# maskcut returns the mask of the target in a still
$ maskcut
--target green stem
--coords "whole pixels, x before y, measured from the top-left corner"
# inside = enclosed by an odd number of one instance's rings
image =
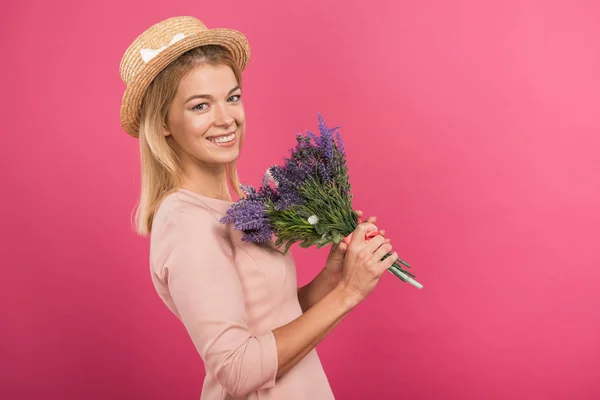
[[[402,270],[394,265],[387,270],[390,272],[402,280],[402,281],[407,282],[420,289],[424,286],[409,276],[405,274]]]

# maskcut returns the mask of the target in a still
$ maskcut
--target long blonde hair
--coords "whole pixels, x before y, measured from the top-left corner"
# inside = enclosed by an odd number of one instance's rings
[[[152,229],[153,218],[163,198],[177,189],[181,184],[182,171],[177,156],[164,135],[164,128],[167,124],[167,111],[176,94],[177,88],[181,80],[194,66],[204,63],[215,66],[220,65],[225,65],[231,68],[240,87],[242,86],[242,75],[240,69],[226,48],[215,45],[205,45],[193,49],[183,54],[158,74],[149,86],[142,102],[139,133],[141,170],[141,188],[139,200],[136,206],[133,224],[137,233],[142,236],[148,236]],[[231,185],[238,197],[242,198],[244,195],[240,188],[240,183],[236,166],[237,161],[226,164],[226,171]],[[239,144],[241,149],[243,144],[244,132],[241,132]]]

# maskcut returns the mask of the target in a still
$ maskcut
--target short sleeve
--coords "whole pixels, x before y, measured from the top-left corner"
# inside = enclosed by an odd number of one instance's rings
[[[260,389],[266,389],[274,386],[278,367],[277,346],[272,331],[259,336],[253,336],[248,328],[242,287],[233,259],[233,249],[224,227],[210,211],[198,208],[173,211],[164,228],[167,232],[163,237],[164,264],[162,274],[180,318],[204,362],[206,370],[234,397],[242,396]]]

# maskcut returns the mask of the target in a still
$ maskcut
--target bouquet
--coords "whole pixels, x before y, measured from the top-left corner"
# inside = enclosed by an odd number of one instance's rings
[[[243,241],[257,243],[263,243],[271,240],[273,233],[277,238],[275,245],[278,247],[285,243],[284,255],[288,253],[290,247],[297,242],[302,249],[314,246],[318,248],[343,241],[348,243],[359,222],[359,217],[352,207],[352,194],[343,142],[338,127],[329,128],[320,113],[318,116],[319,136],[307,130],[305,135],[298,133],[296,137],[297,144],[291,151],[291,156],[284,159],[284,164],[270,167],[266,172],[258,189],[244,184],[239,186],[246,196],[233,204],[220,222],[224,224],[233,224],[234,229],[244,232]],[[420,289],[422,285],[413,279],[414,275],[403,267],[410,268],[409,264],[399,258],[388,270],[404,282],[408,282]],[[367,240],[378,232],[370,232],[367,236]],[[388,253],[383,260],[392,254]]]

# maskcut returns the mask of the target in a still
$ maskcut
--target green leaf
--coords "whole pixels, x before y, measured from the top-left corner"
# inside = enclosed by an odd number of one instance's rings
[[[308,219],[313,213],[308,210],[304,207],[300,206],[301,207],[297,207],[297,211],[296,211],[298,215],[306,219]]]
[[[316,231],[319,235],[323,235],[325,232],[325,230],[322,224],[317,223],[315,226]]]
[[[294,242],[295,241],[291,240],[287,242],[286,245],[284,252],[284,255],[287,255],[289,251],[289,250],[294,243]]]
[[[336,243],[340,243],[343,239],[342,234],[341,236],[339,232],[334,232],[332,240]]]
[[[306,240],[302,241],[303,242],[299,243],[299,245],[301,248],[308,248],[313,245],[312,244],[310,241]]]

